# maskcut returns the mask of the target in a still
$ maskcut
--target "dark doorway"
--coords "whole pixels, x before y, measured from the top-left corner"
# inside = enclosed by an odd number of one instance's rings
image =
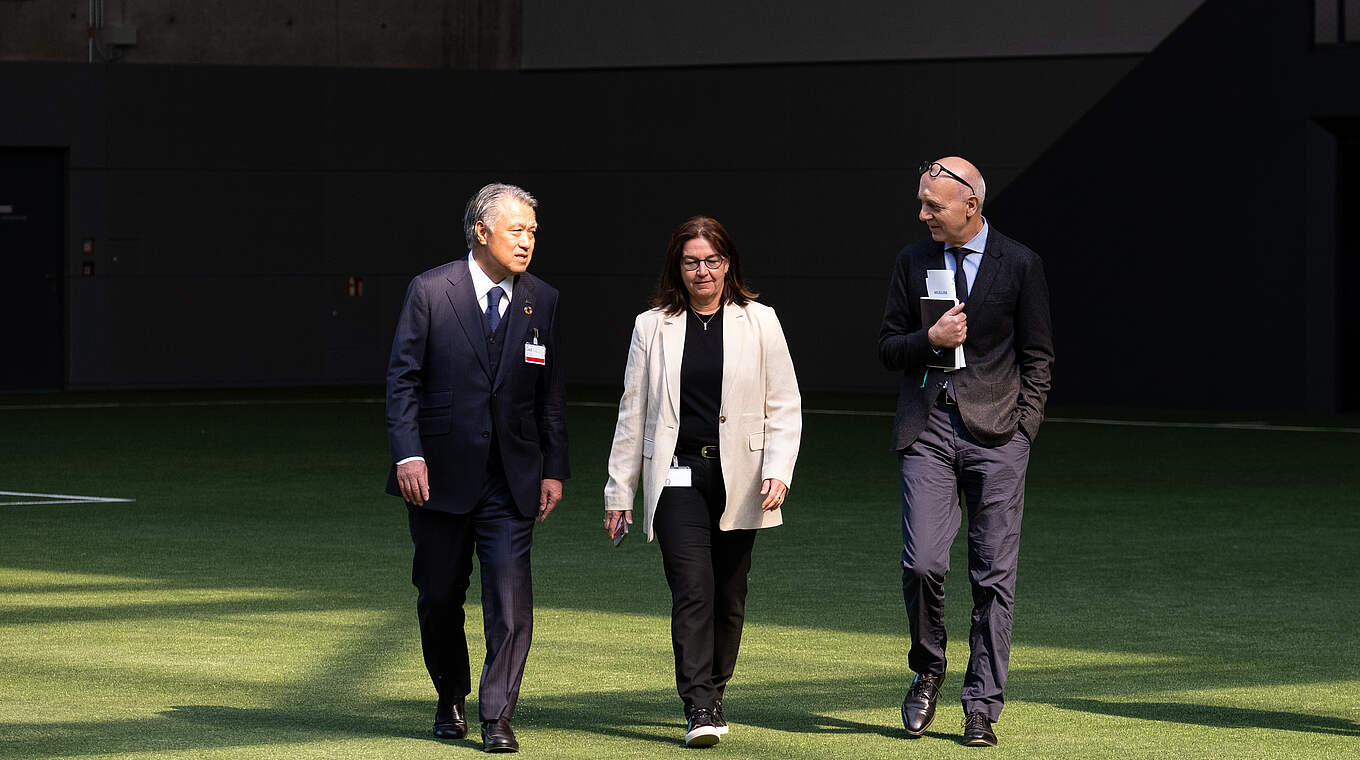
[[[65,189],[65,151],[61,149],[0,148],[0,281],[5,285],[0,304],[0,391],[61,389],[65,381],[64,255],[66,194]]]
[[[1337,136],[1338,162],[1337,170],[1338,188],[1338,231],[1337,292],[1339,381],[1338,408],[1343,411],[1360,411],[1360,296],[1354,291],[1360,280],[1360,121],[1348,120],[1332,129]]]

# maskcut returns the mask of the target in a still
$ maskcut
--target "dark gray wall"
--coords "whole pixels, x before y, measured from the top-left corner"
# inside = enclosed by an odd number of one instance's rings
[[[1354,309],[1340,309],[1352,282],[1338,282],[1347,255],[1338,244],[1338,215],[1356,213],[1338,207],[1337,123],[1353,123],[1360,110],[1360,46],[1314,48],[1311,2],[1212,0],[1196,13],[1028,170],[993,207],[993,218],[1044,254],[1050,278],[1058,337],[1058,385],[1065,400],[1166,406],[1333,410],[1343,405],[1344,389],[1360,383],[1340,358],[1359,352]]]
[[[1029,0],[1025,2],[954,3],[925,0],[692,0],[681,3],[657,3],[632,0],[593,0],[585,3],[550,0],[523,0],[524,68],[562,68],[978,58],[1105,54],[1141,54],[1150,51],[1203,0],[1143,0],[1139,2],[1102,3],[1085,0]]]
[[[0,101],[7,104],[0,145],[69,146],[69,383],[71,387],[370,382],[381,380],[392,326],[409,276],[463,252],[458,219],[465,199],[485,181],[522,183],[541,199],[541,235],[533,269],[562,289],[571,381],[619,382],[632,316],[644,308],[671,227],[694,213],[713,214],[729,225],[743,254],[749,279],[781,313],[806,388],[888,388],[895,379],[877,367],[875,341],[886,275],[897,248],[916,236],[914,167],[922,157],[964,151],[987,171],[994,197],[1004,197],[1008,183],[1137,62],[1134,56],[1010,60],[531,73],[229,67],[96,66],[0,63]],[[95,238],[96,276],[80,277],[80,241]],[[364,297],[345,296],[348,275],[364,276]]]
[[[0,1],[0,61],[55,61],[76,62],[112,60],[133,63],[275,66],[288,65],[480,69],[515,69],[520,65],[520,0],[423,0],[419,2],[392,2],[388,0],[151,0],[46,0],[29,2]]]

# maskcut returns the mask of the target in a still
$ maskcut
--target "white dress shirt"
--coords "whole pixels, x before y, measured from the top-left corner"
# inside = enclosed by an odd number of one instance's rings
[[[493,283],[488,276],[477,263],[470,250],[467,259],[474,291],[477,295],[479,312],[485,313],[488,301],[487,293],[493,287],[500,287],[504,293],[504,297],[500,300],[499,307],[500,316],[504,317],[508,309],[511,298],[513,294],[514,275],[508,276],[499,282]]]

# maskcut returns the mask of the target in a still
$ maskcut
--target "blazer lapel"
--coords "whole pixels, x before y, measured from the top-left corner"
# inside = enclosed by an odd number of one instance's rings
[[[489,376],[490,372],[484,319],[478,307],[477,296],[473,289],[471,278],[467,269],[467,263],[465,259],[455,262],[455,267],[448,279],[452,287],[447,292],[455,314],[485,373]]]
[[[979,264],[979,268],[969,293],[967,301],[982,301],[996,279],[996,275],[1001,263],[1000,237],[994,227],[990,227],[987,243]]]
[[[668,401],[675,419],[679,420],[679,388],[685,338],[687,315],[683,312],[679,314],[664,316],[662,326],[662,359],[665,372]]]
[[[723,306],[723,366],[720,405],[720,413],[725,413],[725,403],[729,395],[730,384],[736,381],[744,368],[740,363],[745,354],[749,322],[745,308],[729,304]]]
[[[497,375],[492,384],[493,391],[501,386],[509,370],[509,366],[516,363],[518,347],[525,337],[524,333],[530,317],[526,310],[531,312],[534,299],[534,281],[525,276],[517,276],[514,286],[512,299],[505,316],[508,321],[505,337],[505,345],[501,346],[502,354]],[[541,341],[547,336],[539,336]]]

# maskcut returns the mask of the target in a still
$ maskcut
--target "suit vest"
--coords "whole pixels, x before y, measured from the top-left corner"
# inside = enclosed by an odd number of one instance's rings
[[[483,320],[484,333],[487,341],[487,348],[491,380],[493,384],[498,374],[506,341],[507,327],[509,320],[509,309],[506,315],[500,319],[497,329],[493,332],[487,329],[485,320]]]

